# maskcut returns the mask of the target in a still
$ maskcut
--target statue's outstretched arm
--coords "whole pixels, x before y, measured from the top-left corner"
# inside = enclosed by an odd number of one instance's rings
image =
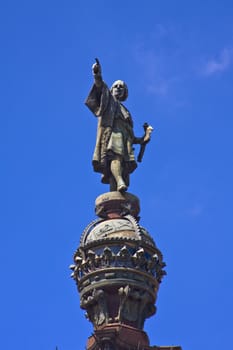
[[[92,69],[95,84],[97,87],[101,87],[103,83],[101,71],[101,66],[99,61],[96,57],[96,63],[93,64]]]

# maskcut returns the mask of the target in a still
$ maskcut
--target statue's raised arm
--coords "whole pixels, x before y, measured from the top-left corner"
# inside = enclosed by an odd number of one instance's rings
[[[118,191],[122,192],[126,191],[129,185],[129,175],[136,169],[137,165],[132,146],[134,144],[141,144],[141,150],[140,162],[144,152],[145,144],[150,141],[150,134],[152,129],[145,131],[145,135],[139,138],[134,135],[132,118],[128,110],[121,102],[126,100],[128,96],[128,89],[126,83],[120,80],[115,81],[110,89],[103,80],[100,62],[97,58],[92,68],[94,79],[94,83],[85,103],[98,119],[97,135],[95,148],[92,162],[94,170],[102,174],[102,183],[110,184],[110,191]]]
[[[103,82],[102,77],[102,72],[100,63],[98,59],[99,58],[95,58],[96,62],[93,64],[92,69],[93,74],[94,78],[95,84],[100,87],[101,86]]]

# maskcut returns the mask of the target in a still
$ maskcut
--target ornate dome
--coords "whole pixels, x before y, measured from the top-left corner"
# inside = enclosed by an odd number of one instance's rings
[[[80,242],[80,246],[84,246],[101,243],[98,241],[130,241],[132,240],[137,241],[141,241],[146,244],[155,247],[155,244],[152,238],[145,228],[141,227],[133,216],[129,215],[120,218],[110,219],[97,219],[87,226],[82,235]]]
[[[142,330],[145,319],[153,315],[156,310],[154,305],[160,283],[165,273],[164,268],[163,256],[150,235],[146,229],[139,225],[139,201],[137,197],[128,193],[123,195],[118,192],[111,192],[98,197],[96,201],[96,212],[99,218],[91,222],[85,229],[81,237],[80,244],[74,255],[74,264],[70,266],[73,271],[72,276],[76,282],[80,296],[80,306],[87,312],[87,316],[96,329],[116,323],[122,323]]]

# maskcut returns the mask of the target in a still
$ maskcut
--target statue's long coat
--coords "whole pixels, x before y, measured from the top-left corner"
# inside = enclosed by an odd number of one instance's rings
[[[134,140],[133,125],[132,118],[128,110],[119,101],[115,100],[106,84],[103,82],[100,88],[94,84],[85,102],[85,103],[98,119],[96,143],[92,162],[94,170],[103,174],[102,182],[109,183],[109,177],[111,176],[110,169],[110,160],[114,159],[114,156],[118,155],[122,157],[123,165],[123,176],[127,177],[131,173],[134,171],[137,165],[132,147]]]

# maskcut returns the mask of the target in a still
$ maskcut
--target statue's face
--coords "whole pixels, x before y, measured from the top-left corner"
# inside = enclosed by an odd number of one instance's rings
[[[125,94],[125,83],[123,81],[119,80],[117,80],[117,81],[113,83],[112,88],[111,87],[112,94],[116,99],[120,101],[124,100]]]

